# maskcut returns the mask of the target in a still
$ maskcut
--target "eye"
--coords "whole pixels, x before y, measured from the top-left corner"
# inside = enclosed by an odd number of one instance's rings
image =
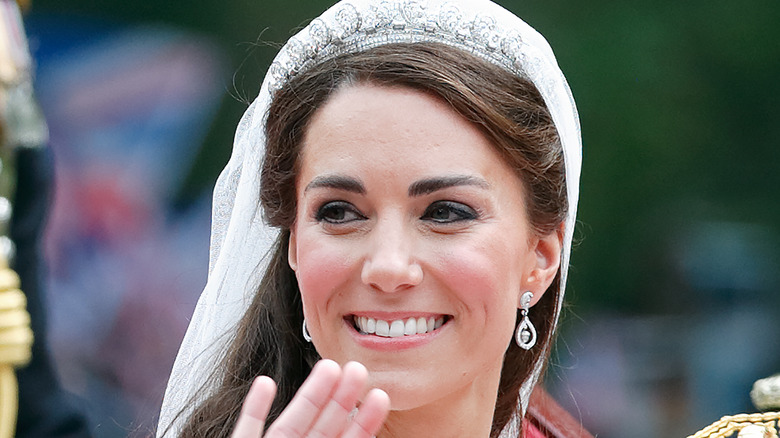
[[[430,220],[437,223],[452,223],[467,220],[477,219],[478,215],[476,211],[470,207],[464,204],[452,201],[437,201],[430,205],[423,214],[422,219]]]
[[[366,218],[351,204],[344,201],[332,201],[324,204],[317,211],[315,217],[317,221],[330,223],[333,224],[341,224],[363,219]]]

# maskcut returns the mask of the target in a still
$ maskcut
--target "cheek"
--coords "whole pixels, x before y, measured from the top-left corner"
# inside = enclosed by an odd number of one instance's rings
[[[513,315],[521,276],[518,269],[519,263],[514,262],[516,256],[506,245],[482,242],[475,245],[454,245],[441,248],[439,255],[436,259],[437,270],[442,280],[449,284],[451,289],[457,291],[460,299],[476,310],[481,307],[487,313],[495,312],[499,309],[510,309],[505,313]]]
[[[460,320],[457,325],[473,335],[464,338],[472,338],[473,343],[465,343],[472,352],[480,351],[477,355],[486,360],[501,360],[512,338],[516,323],[518,292],[520,286],[517,273],[507,260],[513,256],[481,247],[472,248],[451,248],[441,253],[441,257],[437,260],[441,281],[446,282],[446,288],[454,292],[459,308]]]
[[[343,288],[338,287],[349,281],[350,277],[354,270],[355,262],[350,250],[342,245],[335,245],[329,242],[324,236],[308,235],[304,232],[298,239],[297,243],[298,267],[296,275],[305,307],[313,306],[318,307],[332,298]]]

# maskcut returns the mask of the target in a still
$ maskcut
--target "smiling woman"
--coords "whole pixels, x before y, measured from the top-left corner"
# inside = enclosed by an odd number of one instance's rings
[[[478,128],[454,111],[446,102],[409,88],[354,85],[337,91],[310,121],[305,137],[298,178],[297,213],[290,235],[289,263],[296,275],[308,329],[319,354],[342,363],[357,359],[371,371],[371,384],[388,392],[393,410],[411,410],[434,402],[452,412],[452,402],[475,404],[496,396],[504,356],[516,323],[520,294],[531,289],[540,298],[558,271],[561,247],[558,232],[535,237],[527,219],[522,182]],[[310,186],[326,174],[348,184]],[[479,424],[475,417],[465,417],[469,424]],[[394,424],[392,413],[386,424]],[[456,430],[467,431],[461,423]]]
[[[211,274],[170,381],[159,430],[187,436],[257,436],[269,424],[266,436],[410,436],[422,432],[439,436],[522,436],[520,426],[531,392],[544,367],[560,309],[576,204],[580,154],[578,122],[568,88],[543,38],[517,18],[488,1],[440,2],[342,2],[313,22],[281,50],[260,95],[240,124],[234,155],[216,187]],[[267,224],[279,230],[259,286],[256,281],[267,234],[256,210],[259,198]],[[242,416],[238,409],[248,392]]]

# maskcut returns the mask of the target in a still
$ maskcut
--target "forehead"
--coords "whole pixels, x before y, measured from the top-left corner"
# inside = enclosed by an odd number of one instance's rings
[[[358,172],[370,169],[387,177],[403,173],[425,174],[446,172],[513,175],[492,144],[476,125],[466,120],[442,100],[427,93],[409,88],[368,85],[356,85],[338,89],[314,115],[308,126],[302,151],[300,179],[307,179],[322,173],[338,171]]]

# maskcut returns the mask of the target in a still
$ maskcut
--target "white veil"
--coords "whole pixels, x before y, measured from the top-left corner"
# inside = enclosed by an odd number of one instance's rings
[[[541,35],[512,13],[487,0],[344,0],[331,7],[287,42],[275,59],[264,80],[260,94],[245,113],[237,129],[232,156],[216,183],[214,193],[209,276],[176,359],[167,387],[159,420],[158,437],[169,428],[170,437],[177,435],[185,418],[195,408],[191,404],[192,398],[212,371],[230,340],[237,324],[252,299],[252,288],[267,262],[269,249],[279,232],[263,224],[260,209],[260,169],[265,143],[264,124],[272,93],[292,75],[338,54],[356,52],[392,42],[436,41],[460,48],[531,80],[541,93],[552,115],[564,149],[569,212],[566,220],[561,265],[561,293],[557,308],[560,313],[567,274],[578,197],[581,160],[581,144],[579,120],[570,90],[549,45]],[[535,373],[522,385],[520,397],[522,409],[526,409],[530,393],[540,374],[542,364],[538,363]],[[515,417],[502,436],[515,436],[520,415]]]

